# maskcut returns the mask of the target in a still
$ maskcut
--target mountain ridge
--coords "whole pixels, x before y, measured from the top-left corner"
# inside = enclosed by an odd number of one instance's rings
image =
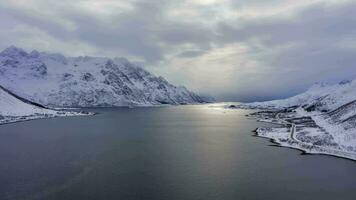
[[[313,85],[306,91],[291,97],[284,99],[260,102],[247,103],[243,105],[254,107],[254,106],[264,108],[283,108],[295,106],[303,106],[304,108],[308,108],[314,107],[312,110],[324,111],[325,112],[331,111],[343,105],[356,99],[356,80],[343,80],[336,84],[332,84],[323,82],[316,83]]]
[[[60,107],[92,107],[153,105],[170,104],[174,105],[204,103],[207,101],[204,98],[190,91],[183,86],[175,86],[162,77],[158,77],[145,70],[139,65],[131,62],[124,58],[117,57],[113,58],[84,56],[74,57],[67,57],[61,54],[41,52],[34,50],[29,53],[20,48],[11,45],[0,53],[0,84],[7,89],[21,97],[45,106]]]

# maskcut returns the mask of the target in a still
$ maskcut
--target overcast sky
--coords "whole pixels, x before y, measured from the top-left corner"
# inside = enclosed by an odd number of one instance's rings
[[[148,70],[156,74],[161,75],[174,84],[183,85],[196,92],[215,96],[218,100],[255,101],[289,96],[304,90],[316,81],[329,81],[333,82],[343,79],[356,78],[356,1],[342,0],[136,0],[0,0],[0,49],[13,45],[29,50],[36,49],[42,51],[58,52],[68,55],[119,56],[128,58],[133,61],[143,62]]]

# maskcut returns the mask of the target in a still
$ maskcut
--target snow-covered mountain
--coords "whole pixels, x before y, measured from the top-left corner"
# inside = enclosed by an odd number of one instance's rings
[[[124,58],[115,58],[113,59],[101,57],[66,57],[60,54],[40,53],[35,50],[29,53],[17,47],[11,46],[0,53],[0,85],[22,97],[45,106],[62,107],[82,107],[105,106],[149,105],[170,104],[181,104],[204,103],[204,99],[183,87],[178,87],[171,84],[161,77],[156,77],[140,67],[139,65],[130,62]]]

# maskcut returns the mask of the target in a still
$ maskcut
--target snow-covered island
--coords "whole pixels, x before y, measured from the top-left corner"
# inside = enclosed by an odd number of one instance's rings
[[[338,84],[331,85],[331,84],[320,83],[316,84],[305,92],[290,98],[286,99],[263,102],[247,103],[236,105],[230,105],[225,107],[232,109],[258,109],[259,111],[251,114],[248,116],[256,118],[260,121],[273,123],[277,126],[270,128],[259,128],[255,131],[257,136],[269,138],[281,146],[299,149],[307,153],[316,154],[326,154],[356,160],[356,80],[351,81],[343,81]]]

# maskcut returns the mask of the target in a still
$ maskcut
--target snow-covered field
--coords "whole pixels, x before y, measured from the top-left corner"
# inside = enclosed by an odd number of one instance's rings
[[[333,85],[327,84],[316,84],[305,92],[290,98],[286,99],[226,106],[228,108],[236,109],[243,108],[263,110],[249,115],[254,117],[260,121],[273,123],[281,125],[279,127],[269,128],[260,128],[255,131],[257,135],[263,137],[270,138],[282,146],[296,148],[304,151],[308,153],[319,154],[327,154],[356,160],[356,80],[351,81],[343,81],[338,84]]]
[[[12,94],[12,93],[1,87],[0,88],[0,124],[36,119],[53,117],[70,116],[74,116],[91,115],[92,113],[77,112],[67,111],[54,110],[45,108],[22,99]]]

